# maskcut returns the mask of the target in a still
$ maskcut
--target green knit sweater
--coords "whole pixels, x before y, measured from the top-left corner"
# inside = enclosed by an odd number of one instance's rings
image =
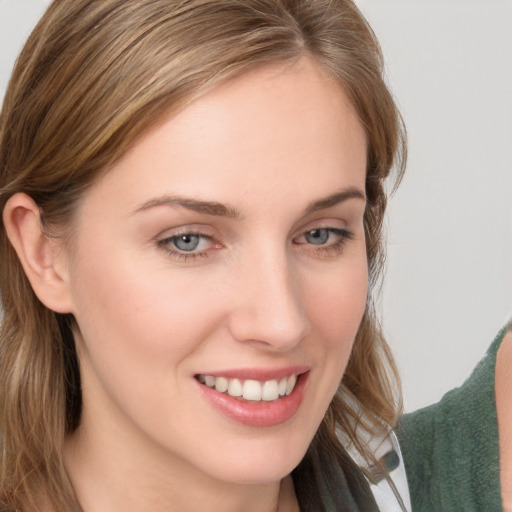
[[[399,423],[397,431],[404,459],[410,491],[413,512],[497,512],[502,510],[500,493],[498,432],[494,389],[496,354],[505,333],[505,328],[498,335],[484,357],[464,384],[448,393],[436,404],[404,416]]]

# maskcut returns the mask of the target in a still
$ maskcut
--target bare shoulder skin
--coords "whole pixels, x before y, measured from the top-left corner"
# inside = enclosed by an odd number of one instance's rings
[[[500,471],[501,489],[504,511],[512,511],[512,389],[511,385],[512,377],[512,332],[509,332],[502,341],[497,358],[495,387],[499,436],[500,458]]]

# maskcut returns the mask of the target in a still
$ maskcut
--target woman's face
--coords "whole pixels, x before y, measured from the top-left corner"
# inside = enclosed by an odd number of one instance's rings
[[[110,457],[138,467],[160,460],[161,467],[192,471],[225,481],[266,482],[279,480],[300,462],[323,417],[343,374],[364,311],[367,289],[367,264],[364,233],[366,142],[363,128],[337,82],[326,77],[310,60],[304,59],[294,65],[260,69],[221,85],[148,134],[101,180],[90,189],[79,206],[67,266],[72,311],[78,323],[77,343],[82,375],[84,406],[80,430],[92,446],[98,439]]]

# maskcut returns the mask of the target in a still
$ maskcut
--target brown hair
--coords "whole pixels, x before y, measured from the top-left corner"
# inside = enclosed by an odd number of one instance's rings
[[[394,165],[400,178],[405,160],[405,138],[401,119],[384,81],[382,54],[373,32],[351,0],[54,0],[30,37],[18,60],[6,94],[0,120],[0,211],[12,195],[21,191],[32,197],[40,209],[46,229],[70,227],[77,202],[93,182],[101,177],[145,131],[220,83],[258,66],[293,60],[309,54],[343,85],[366,131],[368,146],[366,188],[368,203],[364,218],[371,290],[377,286],[383,261],[382,226],[386,202],[384,183]],[[78,427],[81,405],[80,378],[72,332],[73,318],[48,310],[35,296],[1,224],[0,233],[0,288],[4,312],[0,335],[0,509],[7,511],[38,510],[38,497],[44,495],[56,512],[65,511],[76,505],[63,463],[62,450],[66,435]],[[307,455],[311,466],[328,444],[343,453],[335,432],[341,428],[364,454],[356,433],[358,423],[374,432],[394,424],[400,407],[397,372],[375,316],[371,293],[342,384]],[[320,480],[338,462],[321,459]],[[310,489],[295,482],[301,505],[309,498],[300,489]]]

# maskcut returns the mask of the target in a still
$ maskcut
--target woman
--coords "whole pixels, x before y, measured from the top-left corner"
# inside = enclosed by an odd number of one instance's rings
[[[384,182],[395,164],[400,175],[404,151],[401,119],[384,83],[379,45],[358,10],[350,1],[275,1],[61,0],[53,3],[31,36],[17,63],[3,106],[0,145],[2,232],[2,296],[4,311],[1,339],[2,451],[0,500],[4,510],[148,510],[299,511],[378,509],[366,481],[338,439],[346,438],[366,460],[376,462],[361,433],[385,435],[400,411],[394,365],[373,313],[371,290],[377,282],[382,259],[381,228],[386,201]]]
[[[1,289],[4,311],[1,336],[0,375],[2,447],[0,501],[3,510],[224,510],[376,510],[379,501],[353,460],[358,459],[371,483],[383,478],[379,451],[364,441],[369,434],[385,438],[400,410],[394,366],[373,314],[371,290],[378,280],[382,258],[381,227],[385,206],[384,181],[395,164],[400,178],[404,152],[401,120],[382,78],[382,62],[377,41],[352,2],[222,1],[58,1],[54,2],[28,42],[15,71],[4,104],[0,131],[1,207],[3,212]]]

